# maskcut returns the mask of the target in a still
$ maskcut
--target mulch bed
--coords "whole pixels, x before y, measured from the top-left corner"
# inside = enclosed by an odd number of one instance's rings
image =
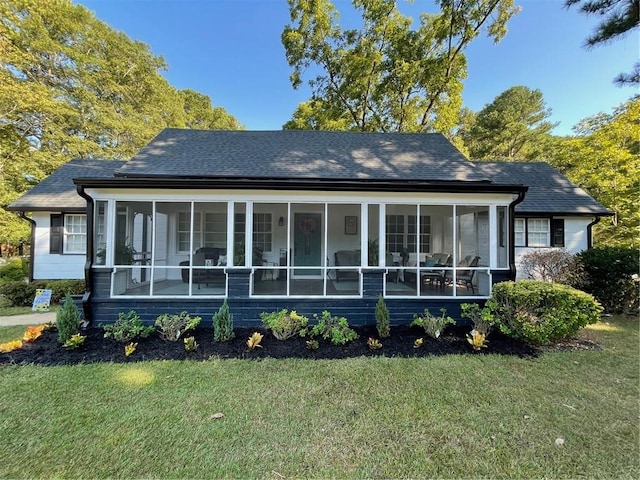
[[[124,353],[124,344],[103,338],[103,330],[98,327],[91,327],[81,333],[87,336],[84,344],[79,350],[68,350],[57,344],[57,331],[47,331],[33,343],[24,345],[22,349],[8,353],[0,353],[0,365],[14,364],[59,365],[105,362],[135,362],[151,360],[207,360],[212,357],[254,359],[277,358],[336,359],[362,356],[419,357],[453,354],[484,355],[489,354],[512,355],[522,357],[536,357],[543,351],[509,338],[498,332],[492,332],[488,340],[488,347],[476,353],[465,339],[470,327],[448,327],[438,341],[426,337],[423,330],[417,327],[401,326],[392,326],[390,338],[382,339],[383,348],[373,351],[366,345],[369,337],[379,338],[375,326],[354,328],[360,338],[344,346],[336,346],[327,341],[319,339],[320,347],[316,350],[306,349],[305,338],[296,337],[283,341],[277,340],[271,333],[259,328],[235,328],[235,339],[229,342],[213,342],[213,330],[209,327],[199,327],[193,332],[188,332],[187,336],[194,335],[199,346],[196,352],[185,352],[182,340],[175,342],[164,342],[156,333],[145,339],[137,340],[139,346],[129,358]],[[255,330],[263,334],[262,347],[248,352],[246,341]],[[414,340],[424,336],[424,343],[420,348],[414,348]]]

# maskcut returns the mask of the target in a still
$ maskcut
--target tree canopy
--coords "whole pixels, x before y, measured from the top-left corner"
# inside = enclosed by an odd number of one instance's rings
[[[87,9],[68,0],[6,0],[0,3],[0,166],[0,202],[5,205],[71,158],[128,159],[164,127],[241,129],[237,120],[220,107],[212,107],[209,97],[190,90],[179,91],[168,84],[160,73],[167,67],[162,57],[154,55],[146,44],[131,39],[100,21]],[[28,240],[28,225],[0,208],[0,242],[16,243]]]
[[[565,6],[568,8],[574,5],[578,5],[581,12],[587,15],[599,15],[603,20],[597,25],[594,31],[585,41],[585,45],[589,48],[610,42],[626,34],[640,25],[640,0],[565,0]],[[617,85],[640,85],[640,62],[636,62],[631,73],[621,73],[613,80]]]
[[[413,28],[412,19],[399,13],[396,0],[351,0],[362,19],[362,28],[344,29],[339,24],[339,14],[331,0],[288,0],[291,23],[284,28],[282,39],[288,63],[293,69],[291,82],[295,89],[301,85],[305,74],[316,75],[308,81],[313,97],[299,105],[285,128],[379,131],[438,131],[447,134],[457,125],[462,102],[462,81],[466,76],[466,62],[464,51],[474,39],[483,33],[497,42],[506,34],[507,21],[518,11],[512,0],[439,0],[440,13],[421,15],[417,27]]]
[[[515,86],[498,95],[495,99],[476,114],[468,131],[462,133],[462,137],[472,159],[477,160],[505,160],[509,161],[533,159],[538,145],[549,135],[555,125],[546,120],[551,115],[551,110],[546,107],[541,90],[532,90],[524,86]]]
[[[611,246],[625,246],[640,247],[640,210],[638,206],[638,192],[640,192],[640,120],[640,97],[636,96],[615,109],[612,114],[601,113],[583,120],[574,128],[577,136],[552,139],[545,153],[549,162],[562,171],[575,183],[583,188],[598,201],[614,212],[614,216],[604,218],[594,227],[596,243]]]

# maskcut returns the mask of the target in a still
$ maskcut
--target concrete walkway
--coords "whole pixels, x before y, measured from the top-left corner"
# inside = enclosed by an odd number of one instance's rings
[[[42,312],[40,313],[33,313],[20,315],[8,316],[0,316],[0,326],[32,325],[36,325],[55,321],[56,317],[56,312]]]

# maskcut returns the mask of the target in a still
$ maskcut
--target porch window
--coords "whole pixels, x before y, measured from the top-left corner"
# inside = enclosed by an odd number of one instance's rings
[[[400,252],[404,248],[405,240],[405,225],[404,221],[405,219],[404,215],[391,214],[386,216],[386,250],[392,252]]]
[[[63,243],[65,253],[85,253],[86,249],[86,215],[65,215],[64,222],[64,230],[65,238]]]
[[[179,212],[178,216],[177,235],[177,248],[178,252],[189,252],[191,249],[191,215],[189,211],[184,212]],[[196,248],[200,246],[201,232],[201,218],[200,213],[194,213],[193,237],[194,239],[193,244]]]
[[[272,217],[271,213],[254,213],[253,220],[253,246],[263,252],[272,252]]]
[[[409,252],[427,252],[431,251],[431,218],[427,215],[420,215],[420,223],[419,228],[420,232],[419,237],[419,248],[417,248],[416,241],[416,233],[418,228],[417,223],[417,216],[411,214],[408,218],[408,235],[407,246]]]

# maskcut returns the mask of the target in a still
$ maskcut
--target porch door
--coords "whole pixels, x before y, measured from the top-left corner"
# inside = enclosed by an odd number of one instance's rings
[[[296,267],[301,266],[307,266],[320,267],[322,255],[322,216],[318,213],[294,213],[294,233],[293,237],[294,253],[293,265]],[[311,276],[316,277],[321,276],[321,272],[317,269],[306,269],[296,268],[293,272],[293,276]]]

